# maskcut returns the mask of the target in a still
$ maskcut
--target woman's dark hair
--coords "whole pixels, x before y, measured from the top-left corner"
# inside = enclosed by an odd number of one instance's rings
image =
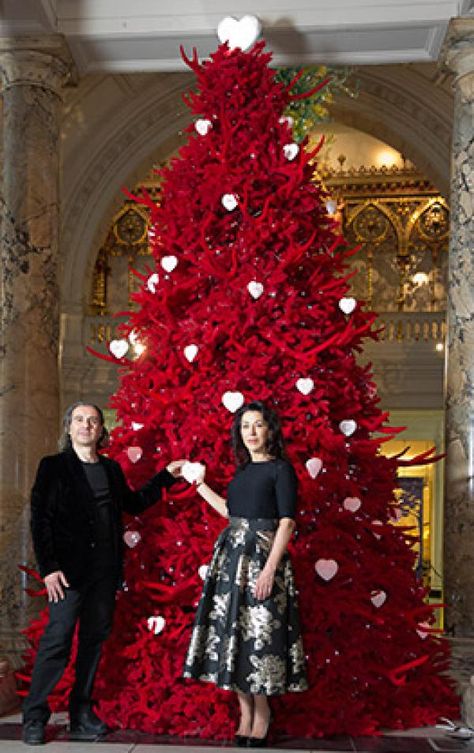
[[[62,451],[68,450],[72,448],[72,444],[69,432],[71,424],[73,411],[78,407],[85,406],[95,409],[99,416],[102,427],[102,432],[97,444],[97,449],[101,449],[107,446],[109,437],[109,433],[105,425],[105,421],[103,411],[95,404],[85,400],[83,401],[78,401],[69,406],[66,411],[63,418],[63,431],[58,443],[59,450]]]
[[[255,400],[244,405],[236,412],[231,430],[231,436],[232,446],[236,461],[238,465],[245,465],[250,462],[251,458],[250,454],[243,442],[241,434],[241,430],[242,418],[245,413],[251,411],[261,412],[263,420],[267,423],[269,430],[266,449],[269,455],[273,458],[285,458],[284,442],[281,430],[279,418],[275,411],[269,408],[266,404],[259,400]]]

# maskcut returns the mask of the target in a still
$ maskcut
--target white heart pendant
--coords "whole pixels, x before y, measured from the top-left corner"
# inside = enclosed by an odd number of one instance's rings
[[[161,259],[161,265],[167,273],[171,273],[176,267],[178,263],[177,257],[173,255],[165,256]]]
[[[348,511],[355,513],[360,508],[362,503],[360,499],[356,497],[346,497],[343,502],[343,507]]]
[[[312,378],[299,378],[296,383],[297,390],[301,393],[306,396],[313,390],[314,386],[314,382]]]
[[[195,358],[197,355],[199,349],[197,345],[193,344],[191,344],[186,346],[183,350],[185,358],[191,363]]]
[[[135,464],[136,463],[140,460],[143,454],[143,451],[141,447],[137,446],[127,447],[127,455],[130,461]]]
[[[238,392],[226,391],[222,396],[222,403],[231,413],[235,413],[244,403],[244,397],[242,393]]]
[[[317,477],[322,468],[323,464],[322,460],[316,457],[312,457],[306,461],[305,466],[311,478],[314,479]]]
[[[110,342],[108,347],[111,353],[118,359],[123,358],[126,354],[129,348],[129,344],[128,344],[127,340],[121,339],[115,339]]]
[[[199,135],[205,136],[213,126],[212,122],[208,119],[198,119],[194,125],[195,129]]]
[[[350,419],[348,420],[344,420],[339,423],[339,427],[341,432],[346,436],[350,436],[354,433],[357,428],[357,424],[355,420]]]
[[[384,526],[383,525],[382,521],[378,520],[373,520],[372,522],[372,526],[380,527]],[[382,535],[373,530],[372,532],[374,537],[378,540],[380,540]]]
[[[371,601],[376,608],[380,608],[385,602],[387,598],[387,594],[382,590],[377,590],[372,592],[371,597]]]
[[[160,633],[164,629],[166,622],[164,618],[160,615],[155,615],[157,616],[152,616],[148,618],[147,623],[148,629],[156,635]]]
[[[227,211],[233,211],[237,207],[238,201],[236,195],[232,194],[224,194],[221,199],[222,204]]]
[[[264,287],[262,283],[256,281],[252,281],[246,286],[251,296],[256,300],[262,295],[264,291]]]
[[[298,144],[294,143],[290,143],[283,146],[283,151],[285,158],[289,161],[293,161],[298,154],[300,149]]]
[[[344,297],[340,299],[338,304],[341,311],[347,315],[353,312],[357,305],[356,299],[352,297]]]
[[[226,17],[218,24],[217,33],[219,39],[222,44],[227,42],[230,49],[234,49],[239,48],[244,51],[251,47],[258,38],[261,31],[261,24],[255,16],[247,15],[238,20],[233,17]]]
[[[429,633],[432,628],[431,627],[431,626],[428,622],[424,622],[419,624],[419,626],[416,630],[417,633],[422,640],[425,640]],[[425,629],[422,628],[427,628]]]
[[[137,531],[126,531],[123,536],[124,541],[129,548],[134,548],[139,543],[141,539],[141,534]]]
[[[205,467],[201,463],[197,462],[193,463],[193,462],[186,461],[182,466],[181,471],[182,476],[188,483],[193,484],[196,480],[202,476],[203,470],[205,471]]]
[[[158,273],[153,273],[147,280],[147,281],[146,285],[149,291],[154,294],[156,292],[156,288],[159,282],[159,277]]]
[[[323,580],[328,581],[332,579],[337,573],[339,568],[338,564],[335,560],[331,559],[319,559],[315,565],[315,569],[317,573]]]

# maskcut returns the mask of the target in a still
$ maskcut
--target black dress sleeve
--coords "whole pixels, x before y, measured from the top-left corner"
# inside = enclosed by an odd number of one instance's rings
[[[277,469],[275,485],[276,504],[277,508],[278,518],[282,518],[286,517],[295,519],[296,513],[297,489],[297,478],[296,473],[292,465],[286,461],[279,461],[277,464]]]

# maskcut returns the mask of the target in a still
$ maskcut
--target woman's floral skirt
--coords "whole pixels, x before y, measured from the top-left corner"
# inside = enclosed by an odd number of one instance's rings
[[[215,683],[220,688],[251,694],[274,695],[305,690],[308,686],[305,671],[305,659],[299,623],[295,584],[290,558],[285,552],[276,571],[272,593],[266,600],[257,600],[254,596],[255,583],[266,562],[279,520],[231,517],[228,527],[222,531],[216,542],[212,559],[209,565],[186,659],[183,676]]]

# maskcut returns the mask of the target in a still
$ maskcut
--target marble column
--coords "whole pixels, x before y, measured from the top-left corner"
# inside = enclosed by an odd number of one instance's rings
[[[58,257],[61,88],[70,66],[68,54],[61,36],[46,37],[0,38],[0,78],[3,103],[3,170],[0,200],[1,233],[0,344],[0,652],[14,658],[19,646],[19,630],[28,620],[30,598],[24,594],[25,581],[18,568],[19,564],[31,561],[29,526],[29,495],[39,458],[55,450],[59,421],[58,344],[59,314]]]
[[[451,232],[448,281],[448,337],[446,353],[446,437],[447,443],[445,517],[445,554],[444,561],[446,616],[446,628],[457,638],[474,638],[474,226],[473,222],[474,210],[474,19],[457,18],[451,22],[442,53],[442,62],[454,75],[454,113],[451,176]]]

